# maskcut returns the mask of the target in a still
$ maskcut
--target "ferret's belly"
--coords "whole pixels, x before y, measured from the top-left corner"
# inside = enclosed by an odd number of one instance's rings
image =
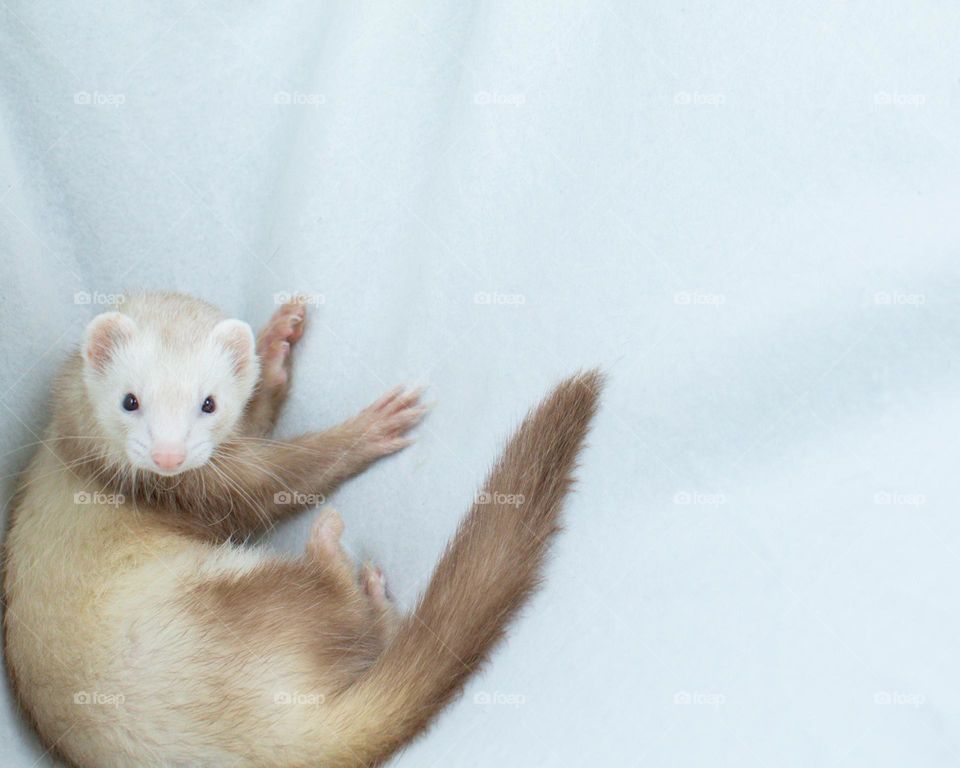
[[[76,479],[67,474],[38,482],[18,504],[7,540],[5,639],[7,659],[19,695],[44,740],[83,766],[270,765],[270,743],[317,742],[317,704],[302,691],[307,669],[287,653],[260,648],[248,653],[248,637],[224,644],[211,642],[209,632],[185,603],[185,593],[201,574],[242,572],[263,560],[254,549],[215,548],[177,535],[145,520],[132,507],[74,502]],[[52,470],[37,468],[36,476]],[[265,711],[275,719],[265,723]]]
[[[8,663],[20,697],[48,744],[65,736],[68,742],[76,731],[93,727],[111,710],[118,713],[125,683],[117,674],[123,662],[117,645],[125,627],[115,608],[118,589],[128,572],[136,569],[145,543],[136,541],[121,518],[126,508],[99,504],[80,495],[75,502],[69,477],[54,475],[33,482],[15,511],[6,544],[5,603],[5,645]],[[51,470],[42,464],[30,474],[38,478]]]
[[[19,696],[47,745],[54,744],[80,765],[110,765],[103,756],[115,753],[117,765],[129,765],[132,753],[143,759],[142,764],[176,764],[160,757],[162,742],[171,731],[190,741],[183,711],[177,714],[176,700],[189,698],[189,692],[177,692],[189,653],[187,642],[160,646],[151,640],[159,625],[186,641],[187,629],[174,626],[179,617],[165,609],[174,603],[176,584],[196,568],[205,548],[139,521],[135,509],[83,493],[76,478],[40,459],[28,477],[29,489],[17,506],[6,543],[4,630],[6,657]],[[164,677],[164,671],[175,670],[174,677]]]

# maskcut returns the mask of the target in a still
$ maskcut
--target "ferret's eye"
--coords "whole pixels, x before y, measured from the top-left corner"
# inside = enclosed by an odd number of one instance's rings
[[[136,411],[139,407],[139,402],[136,396],[131,393],[127,393],[122,402],[122,407],[129,412]]]
[[[216,404],[213,397],[209,396],[205,398],[202,404],[201,409],[204,413],[213,413],[216,408]]]

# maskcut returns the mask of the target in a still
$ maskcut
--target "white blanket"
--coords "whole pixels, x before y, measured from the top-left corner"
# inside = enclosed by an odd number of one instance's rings
[[[949,766],[959,761],[960,567],[958,224],[960,145],[955,37],[960,11],[953,3],[485,3],[149,2],[0,2],[0,6],[0,355],[3,503],[50,411],[49,378],[108,295],[142,287],[194,292],[257,325],[270,316],[277,293],[305,290],[317,295],[280,433],[289,435],[342,420],[396,383],[428,381],[436,406],[413,446],[351,482],[331,499],[346,520],[350,550],[382,563],[399,602],[409,607],[500,446],[523,412],[566,373],[600,364],[611,378],[543,590],[486,669],[425,737],[395,761],[397,766]],[[15,714],[8,696],[0,722],[0,765],[22,768],[51,763]],[[273,545],[299,552],[313,512],[281,530]]]

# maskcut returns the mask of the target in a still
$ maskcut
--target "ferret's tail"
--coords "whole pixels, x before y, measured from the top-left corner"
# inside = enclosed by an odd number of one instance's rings
[[[490,473],[485,486],[448,547],[416,609],[402,621],[400,629],[377,662],[354,684],[326,706],[333,712],[333,731],[325,766],[370,766],[380,764],[422,731],[477,670],[503,635],[510,621],[540,582],[541,567],[553,536],[558,530],[561,505],[571,483],[572,470],[595,409],[604,377],[593,370],[563,381],[523,422]]]

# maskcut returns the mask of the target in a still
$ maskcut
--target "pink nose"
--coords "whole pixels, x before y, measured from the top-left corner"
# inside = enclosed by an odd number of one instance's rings
[[[181,448],[170,446],[155,446],[150,456],[159,469],[168,470],[176,469],[184,463],[185,457],[185,451]]]

